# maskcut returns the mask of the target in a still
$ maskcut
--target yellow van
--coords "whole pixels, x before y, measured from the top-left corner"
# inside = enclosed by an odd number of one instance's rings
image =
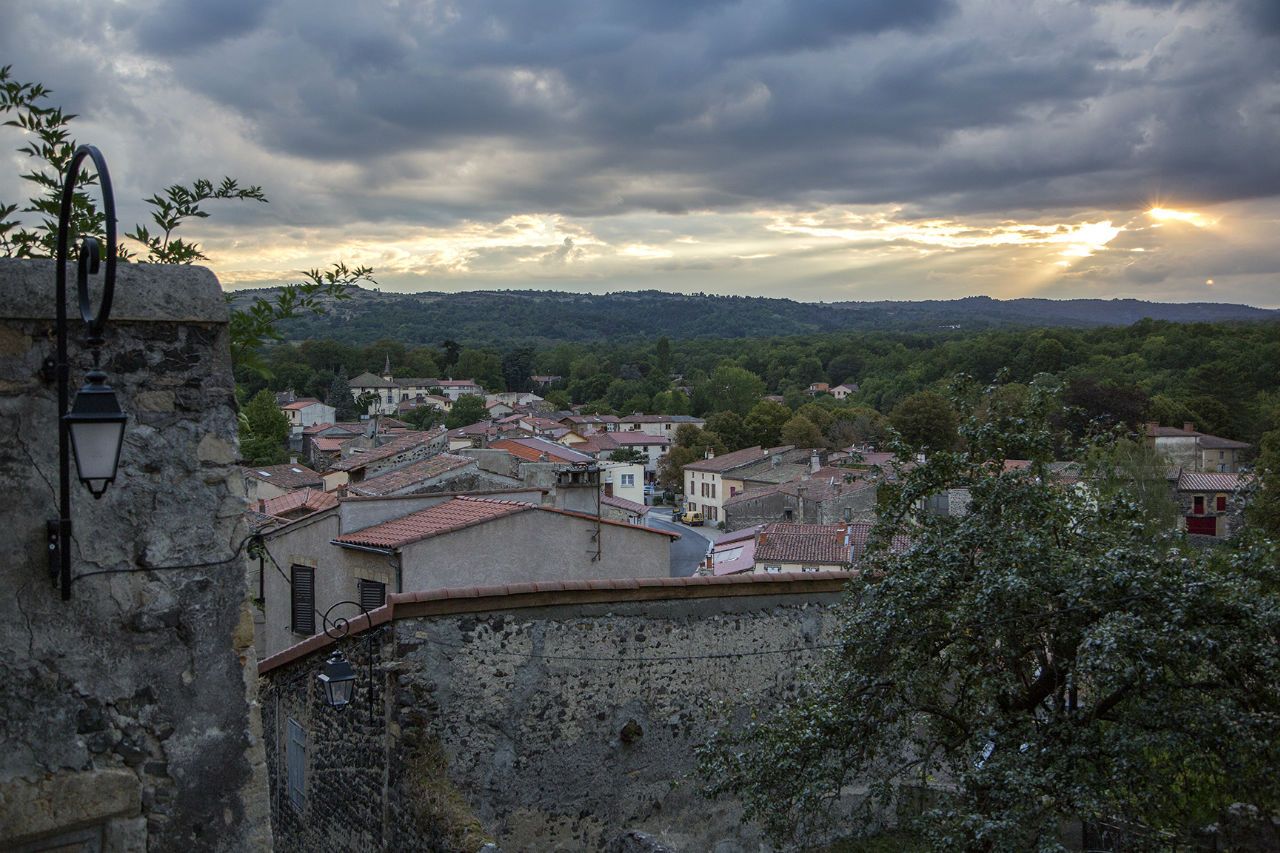
[[[704,514],[700,511],[686,511],[682,513],[680,520],[684,523],[691,526],[702,526],[704,523]]]

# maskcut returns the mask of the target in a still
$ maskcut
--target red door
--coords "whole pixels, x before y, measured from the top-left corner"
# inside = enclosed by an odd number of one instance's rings
[[[1187,533],[1192,534],[1211,536],[1216,536],[1216,517],[1212,516],[1187,516],[1186,521]]]

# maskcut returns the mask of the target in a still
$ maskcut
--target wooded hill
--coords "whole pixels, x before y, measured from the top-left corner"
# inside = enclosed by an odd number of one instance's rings
[[[1162,303],[1133,300],[1063,300],[1029,299],[999,300],[980,296],[954,300],[809,303],[777,298],[675,294],[656,291],[626,292],[599,295],[538,291],[520,291],[398,294],[356,287],[351,299],[330,304],[328,313],[285,322],[280,327],[289,340],[330,339],[361,347],[386,338],[409,346],[435,346],[447,338],[468,346],[552,345],[561,343],[632,342],[666,337],[674,341],[698,338],[756,338],[844,331],[903,331],[926,332],[955,328],[971,330],[1007,327],[1076,327],[1123,326],[1145,318],[1178,322],[1254,322],[1280,319],[1280,312],[1239,305],[1213,303]],[[231,293],[233,308],[241,308],[272,290],[248,290]]]

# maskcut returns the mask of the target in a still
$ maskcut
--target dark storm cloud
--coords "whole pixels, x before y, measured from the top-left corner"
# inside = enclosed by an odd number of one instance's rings
[[[425,188],[419,202],[350,196],[355,212],[376,216],[498,216],[509,210],[553,210],[572,215],[818,204],[901,203],[922,214],[1138,205],[1162,193],[1207,202],[1280,194],[1280,62],[1276,62],[1280,14],[1276,0],[1092,0],[1070,3],[1011,0],[719,0],[715,2],[606,0],[363,3],[311,0],[206,3],[184,0],[143,9],[122,4],[112,15],[122,44],[163,61],[173,80],[246,120],[246,132],[269,151],[360,171],[358,185],[379,192],[408,183]],[[472,190],[439,197],[430,188],[458,179],[442,171],[448,159],[482,158],[509,151],[511,166],[483,172]]]

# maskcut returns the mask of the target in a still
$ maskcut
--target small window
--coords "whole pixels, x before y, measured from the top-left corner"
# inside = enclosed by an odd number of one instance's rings
[[[360,605],[367,610],[377,609],[385,604],[385,584],[380,582],[366,579],[358,579],[358,596]]]
[[[1193,500],[1193,513],[1197,515],[1203,515],[1205,511],[1205,500],[1204,496],[1195,496]]]
[[[314,568],[294,565],[291,568],[291,628],[293,632],[309,636],[315,633],[315,603]]]
[[[305,730],[293,718],[287,718],[287,775],[289,800],[294,807],[301,811],[304,807],[306,736]]]
[[[632,473],[625,473],[620,475],[620,488],[633,488],[635,484],[635,475]]]
[[[781,573],[781,565],[775,565],[773,566],[765,566],[764,569],[765,573]]]

